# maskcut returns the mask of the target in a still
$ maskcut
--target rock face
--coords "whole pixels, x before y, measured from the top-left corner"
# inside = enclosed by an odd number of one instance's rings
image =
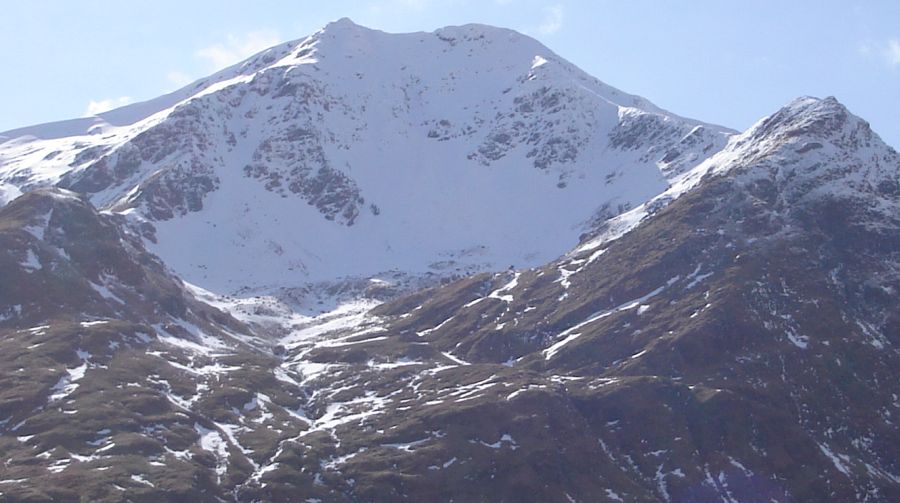
[[[88,195],[96,207],[127,214],[130,221],[154,226],[146,245],[187,281],[221,293],[259,292],[396,276],[440,279],[481,271],[540,265],[565,253],[598,222],[642,203],[666,189],[670,179],[722,148],[731,131],[677,116],[590,77],[534,40],[511,31],[479,25],[447,28],[431,33],[394,35],[370,30],[342,20],[305,39],[284,44],[171,95],[141,105],[127,120],[103,116],[119,125],[97,125],[59,137],[60,125],[51,124],[3,134],[15,138],[0,145],[0,180],[25,189],[53,184]]]
[[[607,501],[696,502],[897,501],[900,497],[900,374],[900,156],[835,99],[800,98],[727,142],[720,129],[675,117],[590,79],[524,36],[476,25],[427,34],[388,36],[341,21],[304,41],[285,44],[134,111],[150,114],[128,126],[121,110],[97,136],[70,136],[79,123],[27,129],[48,137],[2,143],[4,194],[26,193],[0,209],[0,500],[19,501]],[[215,281],[281,272],[288,288],[293,280],[328,279],[326,296],[366,296],[313,318],[272,297],[224,296],[181,281],[175,245],[197,244],[218,232],[196,252]],[[472,228],[475,243],[498,243],[529,251],[529,239],[557,240],[565,234],[514,234],[505,224],[529,222],[542,233],[577,205],[581,242],[554,241],[567,255],[529,267],[471,274],[501,256],[488,244],[450,255],[434,252],[466,241],[441,224],[452,215]],[[359,265],[339,261],[381,253],[365,247],[409,244],[393,225],[426,225],[448,238],[435,247],[400,252],[408,266],[424,257],[443,285],[402,296],[397,284],[429,284],[414,266],[371,279],[390,254]],[[282,234],[334,245],[352,234],[356,248],[317,261],[318,269],[283,242]],[[457,204],[451,213],[434,212],[455,198],[481,205],[475,182],[499,205],[536,211],[506,222]],[[272,252],[237,268],[235,258],[258,252],[261,242]],[[593,191],[594,198],[568,207],[553,198],[577,199]],[[411,179],[408,200],[395,185]],[[35,188],[58,184],[79,191]]]

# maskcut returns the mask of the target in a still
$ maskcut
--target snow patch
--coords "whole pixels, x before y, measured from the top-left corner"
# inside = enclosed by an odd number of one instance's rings
[[[213,454],[216,460],[216,466],[215,470],[218,482],[221,483],[222,478],[227,471],[228,461],[228,451],[226,443],[218,431],[212,430],[204,427],[198,423],[194,423],[194,428],[199,436],[199,443],[201,448]]]

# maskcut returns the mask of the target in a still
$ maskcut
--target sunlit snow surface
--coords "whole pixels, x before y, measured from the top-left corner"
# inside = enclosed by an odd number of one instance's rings
[[[0,181],[17,177],[24,189],[55,183],[91,165],[76,154],[94,149],[110,157],[141,143],[140,134],[173,125],[172,112],[189,109],[199,114],[201,126],[186,133],[197,137],[192,152],[177,151],[159,160],[143,160],[133,175],[90,196],[95,205],[121,212],[137,223],[148,215],[142,200],[145,182],[178,166],[193,166],[201,158],[213,164],[218,187],[202,196],[202,210],[154,222],[157,241],[146,244],[184,279],[218,293],[259,293],[277,289],[401,274],[436,277],[543,264],[573,248],[600,213],[636,206],[667,189],[673,176],[702,161],[708,141],[716,151],[723,146],[729,131],[675,116],[638,97],[623,93],[583,73],[535,40],[508,30],[476,25],[446,28],[433,33],[387,34],[341,20],[306,39],[283,44],[172,94],[90,118],[3,133],[13,139],[0,145]],[[266,143],[294,127],[311,128],[326,164],[350,180],[364,200],[352,224],[329,219],[301,196],[277,193],[244,171]],[[701,143],[680,145],[681,159],[672,165],[661,161],[669,146],[620,138],[615,147],[611,138],[626,127],[659,129],[673,145],[707,128]],[[284,83],[310,95],[279,96],[272,82]],[[272,167],[284,163],[277,150],[267,152]],[[307,155],[305,143],[287,155]],[[298,114],[284,116],[290,102]]]

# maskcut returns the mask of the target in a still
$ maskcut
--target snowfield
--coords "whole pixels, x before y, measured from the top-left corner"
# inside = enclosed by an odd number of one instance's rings
[[[666,190],[677,177],[723,147],[731,131],[679,117],[587,75],[533,39],[508,30],[479,25],[444,28],[433,33],[387,34],[340,20],[306,39],[285,43],[167,96],[84,119],[3,133],[12,139],[0,145],[0,184],[13,179],[22,190],[55,183],[88,192],[96,206],[125,215],[136,225],[152,224],[146,245],[187,281],[220,294],[260,294],[283,288],[319,290],[367,278],[389,279],[398,273],[421,279],[459,276],[478,271],[537,266],[564,254],[601,221],[644,202]]]

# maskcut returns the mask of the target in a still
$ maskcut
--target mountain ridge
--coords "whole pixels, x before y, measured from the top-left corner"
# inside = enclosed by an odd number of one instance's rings
[[[900,495],[898,412],[900,353],[900,156],[834,98],[798,98],[742,133],[616,103],[581,88],[591,82],[563,72],[566,62],[527,47],[508,61],[514,73],[491,65],[445,65],[428,86],[394,87],[404,53],[394,55],[389,78],[378,78],[379,45],[421,43],[423,66],[467,60],[469,51],[501,52],[528,39],[489,41],[478,25],[396,38],[341,21],[326,30],[341,32],[338,50],[315,61],[315,38],[285,49],[274,68],[181,105],[146,129],[74,148],[82,139],[0,143],[0,180],[25,193],[0,209],[0,272],[16,281],[0,283],[0,449],[0,496],[23,501],[133,500],[150,501],[649,501],[895,501]],[[417,249],[428,264],[379,272],[387,262],[357,263],[394,245],[403,253],[423,239],[462,243],[453,223],[513,248],[552,240],[544,255],[490,254],[476,244],[452,255],[443,247]],[[218,279],[251,274],[283,280],[265,285],[208,281],[177,258],[195,253]],[[453,94],[482,82],[459,72],[491,73],[491,94]],[[304,258],[292,268],[332,265],[331,273],[292,274],[280,257]],[[294,255],[307,242],[338,238],[354,240]],[[49,172],[56,157],[64,159],[59,184]],[[294,285],[319,278],[320,292]],[[379,184],[420,190],[378,192]],[[403,240],[356,239],[369,233]],[[555,219],[577,205],[577,218]],[[379,228],[397,213],[407,219]],[[47,168],[28,171],[29,158]]]
[[[201,90],[224,80],[228,80],[242,74],[249,68],[251,73],[258,71],[267,61],[271,62],[282,58],[289,48],[295,48],[311,38],[330,29],[345,32],[351,30],[388,33],[359,25],[346,17],[331,22],[312,35],[281,43],[252,55],[246,59],[217,71],[212,75],[200,78],[176,90],[159,97],[119,107],[93,116],[38,124],[0,131],[0,136],[4,141],[18,138],[22,136],[34,136],[39,139],[54,139],[60,137],[55,135],[72,136],[89,133],[93,126],[98,125],[97,118],[112,126],[128,126],[172,106],[190,96],[190,92]],[[518,35],[514,30],[478,23],[468,23],[463,25],[445,27],[429,32],[411,32],[406,35],[429,35],[469,29],[489,30]],[[652,104],[656,112],[668,115],[675,115]],[[73,128],[69,125],[85,123],[85,127]],[[647,101],[635,96],[634,98],[643,100],[642,105],[650,105]],[[704,124],[711,127],[722,127],[711,124]],[[45,128],[49,131],[40,131]]]

